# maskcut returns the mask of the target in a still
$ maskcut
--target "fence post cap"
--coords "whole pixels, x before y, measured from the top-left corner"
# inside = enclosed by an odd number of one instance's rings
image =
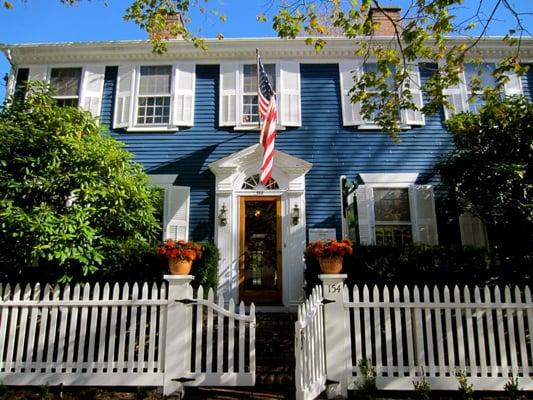
[[[194,275],[164,275],[164,278],[169,284],[170,285],[174,286],[175,285],[179,286],[188,284],[194,279]]]
[[[347,277],[349,275],[345,274],[319,274],[318,276],[319,278],[323,283],[324,284],[328,285],[340,283],[344,281]]]

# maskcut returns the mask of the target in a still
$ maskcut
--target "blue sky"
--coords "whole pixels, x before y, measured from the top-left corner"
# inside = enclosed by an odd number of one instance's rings
[[[15,7],[9,11],[0,7],[0,43],[32,43],[145,39],[147,35],[132,22],[127,22],[122,19],[124,11],[130,2],[126,0],[83,0],[77,5],[73,7],[63,5],[57,0],[11,0]],[[267,0],[209,0],[213,8],[217,8],[228,17],[228,21],[222,24],[214,17],[199,16],[193,20],[192,28],[198,30],[207,37],[214,37],[221,31],[225,37],[243,37],[276,36],[269,23],[260,23],[256,21],[256,15],[266,10]],[[504,35],[513,26],[509,16],[501,12],[498,23],[487,33],[494,35]],[[459,12],[458,20],[463,19],[479,6],[479,0],[466,0]],[[533,12],[532,0],[512,0],[522,12]],[[0,78],[9,71],[9,65],[4,56],[0,54]],[[528,30],[533,31],[533,16],[527,16],[525,23]],[[3,79],[0,79],[0,99],[4,97],[5,87]],[[385,1],[397,5],[408,4],[409,0]],[[486,0],[484,5],[488,11],[495,0]]]

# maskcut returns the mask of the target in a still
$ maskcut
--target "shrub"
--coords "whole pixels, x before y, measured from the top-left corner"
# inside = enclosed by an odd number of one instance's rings
[[[364,246],[354,247],[352,256],[344,256],[342,273],[348,274],[347,285],[351,287],[355,284],[382,285],[468,285],[503,284],[531,284],[532,276],[531,270],[519,268],[498,258],[493,254],[484,249],[469,247],[456,247],[430,246],[418,244],[412,244],[400,248],[380,246]],[[306,272],[307,290],[320,283],[318,276],[320,269],[318,262],[311,257],[306,257]]]
[[[197,260],[193,265],[192,273],[196,277],[192,284],[195,286],[203,285],[205,291],[210,288],[216,289],[218,285],[218,266],[220,258],[219,248],[213,242],[206,242],[202,243],[203,249],[203,257],[201,260]]]

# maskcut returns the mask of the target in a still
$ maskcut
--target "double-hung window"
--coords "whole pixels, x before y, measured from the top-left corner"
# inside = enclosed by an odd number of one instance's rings
[[[401,246],[412,242],[412,228],[409,203],[409,196],[408,189],[396,188],[373,188],[375,221],[376,245],[383,245]]]
[[[54,96],[59,106],[69,106],[78,107],[79,101],[82,72],[82,68],[52,68],[50,72],[50,84],[54,91]]]
[[[258,101],[258,87],[257,64],[244,64],[243,67],[242,113],[241,122],[244,124],[259,124]],[[275,91],[276,85],[276,68],[275,64],[264,64],[264,67],[269,79],[271,86]]]
[[[468,63],[464,65],[464,70],[459,73],[459,83],[444,89],[444,93],[450,106],[444,107],[446,120],[452,115],[462,112],[476,112],[484,105],[483,94],[484,87],[494,88],[497,82],[493,74],[496,68],[496,63]],[[505,94],[509,95],[522,94],[522,87],[520,77],[511,71],[506,73],[508,79],[504,85]]]
[[[253,130],[259,126],[258,99],[257,95],[258,87],[257,67],[255,63],[243,63],[229,61],[220,63],[219,100],[219,126],[232,127],[237,130]],[[278,113],[278,127],[301,126],[300,81],[300,62],[284,60],[275,63],[267,62],[264,66],[270,82],[276,94]]]
[[[79,107],[90,112],[96,119],[100,116],[104,82],[105,71],[106,67],[102,64],[88,64],[78,67],[73,67],[41,65],[36,65],[18,68],[15,89],[12,84],[8,89],[9,95],[19,88],[22,83],[28,80],[46,82],[51,86],[54,92],[53,96],[59,106],[70,106]]]
[[[469,102],[469,110],[472,112],[476,112],[484,105],[483,92],[483,88],[496,86],[496,80],[493,73],[496,68],[496,65],[491,63],[485,63],[480,66],[473,64],[466,64],[464,72],[466,80],[466,89]]]
[[[119,65],[118,72],[113,122],[113,129],[125,129],[129,131],[152,132],[175,132],[182,126],[192,126],[194,122],[196,64],[191,62],[180,62],[169,65],[133,65],[129,64]]]
[[[366,62],[364,63],[360,60],[342,60],[339,65],[342,113],[343,117],[343,125],[348,126],[354,126],[360,129],[375,129],[380,127],[374,121],[377,114],[377,109],[382,107],[381,100],[378,96],[370,100],[376,105],[376,109],[372,114],[370,118],[364,118],[361,111],[361,102],[352,103],[351,96],[351,89],[364,73],[374,73],[378,74],[378,68],[376,62]],[[420,75],[418,65],[414,64],[406,65],[407,73],[407,79],[403,84],[402,88],[396,88],[394,80],[394,71],[385,81],[389,91],[394,91],[398,90],[400,97],[404,91],[408,89],[411,95],[411,101],[416,106],[416,110],[406,109],[398,110],[398,119],[402,127],[417,126],[425,125],[425,119],[421,111],[423,104]],[[369,94],[378,94],[379,88],[369,88]]]
[[[434,245],[438,243],[435,208],[432,185],[416,185],[417,173],[370,173],[360,175],[364,183],[344,198],[342,202],[345,206],[344,233],[354,240],[359,237],[361,244],[373,244],[391,246],[401,246],[414,241]]]
[[[167,125],[170,119],[171,97],[171,80],[172,66],[140,66],[139,88],[137,99],[137,112],[136,123],[139,125]]]

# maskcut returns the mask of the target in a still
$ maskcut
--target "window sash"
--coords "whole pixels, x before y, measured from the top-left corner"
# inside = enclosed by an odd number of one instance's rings
[[[172,80],[172,66],[141,66],[139,70],[139,79],[138,83],[135,120],[137,125],[144,126],[162,126],[170,124]]]
[[[257,64],[243,64],[243,71],[242,90],[241,97],[242,101],[241,114],[241,124],[246,125],[252,124],[255,125],[259,123],[258,98],[257,75]],[[264,67],[274,91],[276,87],[276,64],[264,64]]]
[[[171,94],[172,70],[172,66],[140,66],[140,73],[138,95],[141,96],[162,96]]]
[[[79,98],[79,94],[81,83],[82,68],[52,68],[50,74],[50,84],[54,89],[56,94],[52,97],[59,98]]]
[[[165,96],[139,96],[137,106],[137,117],[136,119],[137,125],[166,125],[170,122],[171,95],[167,95]],[[150,100],[154,100],[151,103]],[[158,100],[163,100],[159,102]]]

